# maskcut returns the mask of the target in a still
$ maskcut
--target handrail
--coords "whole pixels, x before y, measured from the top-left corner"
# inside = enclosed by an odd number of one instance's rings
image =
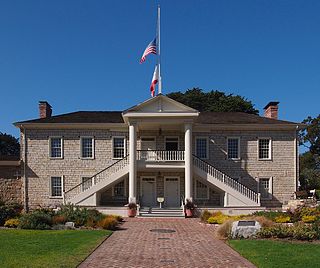
[[[240,193],[244,195],[248,198],[259,204],[260,204],[260,193],[257,193],[241,183],[230,177],[221,171],[212,166],[211,164],[203,160],[195,155],[193,155],[193,161],[196,166],[204,171],[208,173],[216,179],[222,182],[226,185],[232,188]],[[207,165],[205,166],[204,166],[200,164],[196,164],[196,162],[198,162]]]
[[[137,160],[152,161],[157,161],[155,162],[164,161],[184,161],[185,157],[185,151],[183,150],[137,150]]]

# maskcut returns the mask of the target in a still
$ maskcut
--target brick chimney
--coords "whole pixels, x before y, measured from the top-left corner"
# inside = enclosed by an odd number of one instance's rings
[[[52,113],[52,108],[50,104],[46,101],[39,101],[39,112],[40,118],[46,118],[51,117]]]
[[[264,108],[264,117],[270,118],[273,119],[278,119],[278,106],[279,102],[273,101],[271,102],[269,102]]]

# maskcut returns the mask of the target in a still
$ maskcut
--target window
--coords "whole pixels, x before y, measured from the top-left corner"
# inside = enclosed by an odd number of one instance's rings
[[[207,185],[203,183],[198,180],[196,180],[196,199],[209,199],[209,190]]]
[[[82,177],[82,191],[86,191],[88,189],[92,186],[92,178],[90,177]]]
[[[113,188],[113,196],[117,198],[117,197],[120,198],[125,197],[125,182],[124,180],[116,184]]]
[[[50,137],[49,142],[49,149],[50,157],[53,158],[62,158],[63,156],[63,151],[62,147],[63,143],[62,142],[62,138],[60,137]]]
[[[94,157],[94,139],[91,137],[81,137],[81,156],[82,158],[86,158],[93,159]]]
[[[207,159],[208,157],[208,139],[205,137],[196,137],[196,156],[203,159]]]
[[[270,178],[260,178],[259,181],[259,191],[261,195],[261,198],[266,199],[271,199],[272,197],[272,179]]]
[[[124,158],[125,154],[125,138],[123,137],[113,137],[113,158],[118,159]]]
[[[51,190],[51,197],[62,197],[63,190],[62,177],[51,177],[51,186],[50,184]]]
[[[240,159],[240,139],[238,138],[227,138],[227,155],[228,159]]]
[[[179,138],[177,137],[166,137],[165,140],[165,150],[170,151],[176,151],[180,149],[178,149],[179,147]]]
[[[258,153],[259,159],[271,159],[271,139],[263,138],[262,138],[258,140]]]

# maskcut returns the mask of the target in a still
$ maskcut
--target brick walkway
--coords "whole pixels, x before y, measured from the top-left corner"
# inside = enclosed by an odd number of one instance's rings
[[[127,220],[122,226],[123,230],[117,231],[109,238],[80,265],[81,268],[92,267],[106,267],[110,268],[117,267],[151,268],[160,267],[189,267],[193,268],[218,267],[256,267],[242,257],[223,242],[214,238],[212,226],[201,225],[198,219],[158,219],[136,218]],[[151,232],[150,229],[171,229],[177,231],[173,233],[163,233]]]

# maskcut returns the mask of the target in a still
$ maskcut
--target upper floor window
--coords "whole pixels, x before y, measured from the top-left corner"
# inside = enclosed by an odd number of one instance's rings
[[[168,151],[175,151],[179,150],[179,138],[177,137],[166,137],[165,140],[165,150]]]
[[[240,159],[240,140],[241,139],[232,137],[233,138],[227,138],[227,155],[228,159]]]
[[[125,138],[123,137],[113,137],[113,158],[118,159],[124,158],[125,156]]]
[[[82,182],[81,180],[82,184],[82,191],[86,191],[88,189],[92,186],[92,177],[82,177]]]
[[[94,157],[94,141],[93,137],[81,137],[81,158],[86,158],[93,159]]]
[[[50,184],[50,193],[51,197],[62,197],[63,191],[63,184],[62,177],[60,176],[56,177],[51,177]]]
[[[196,137],[196,156],[203,159],[207,159],[208,157],[208,139],[205,137]]]
[[[209,189],[207,185],[203,183],[198,180],[196,180],[196,199],[209,199]]]
[[[49,142],[49,153],[51,158],[63,158],[63,142],[61,137],[50,137]]]
[[[258,155],[259,159],[271,159],[271,139],[267,138],[260,138],[258,141]]]
[[[272,178],[260,178],[259,181],[259,191],[261,195],[261,198],[266,199],[271,199],[272,197]]]

